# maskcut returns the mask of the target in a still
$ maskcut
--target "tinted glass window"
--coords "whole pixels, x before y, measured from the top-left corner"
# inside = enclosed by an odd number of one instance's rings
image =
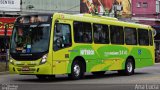
[[[71,40],[71,34],[70,25],[66,24],[56,24],[54,34],[54,45],[53,46],[54,50],[57,50],[68,47],[72,45]]]
[[[135,28],[126,28],[124,29],[125,35],[125,41],[127,45],[136,45],[137,43],[137,33]]]
[[[111,43],[114,44],[124,44],[124,36],[123,27],[117,26],[110,26],[110,28],[111,32],[110,30]]]
[[[74,22],[74,38],[76,43],[91,43],[92,41],[92,32],[91,23],[79,22]]]
[[[153,45],[153,40],[152,31],[150,29],[149,33],[150,45]]]
[[[94,42],[97,43],[109,43],[109,30],[107,25],[95,24],[93,24],[94,34]]]
[[[138,34],[139,44],[142,45],[149,45],[149,41],[148,30],[142,29],[138,29]]]

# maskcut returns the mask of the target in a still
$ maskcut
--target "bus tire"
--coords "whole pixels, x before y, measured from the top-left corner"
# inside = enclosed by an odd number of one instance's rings
[[[130,58],[129,57],[126,61],[125,68],[124,70],[120,70],[117,72],[121,75],[125,75],[129,76],[134,74],[134,68],[135,70],[134,65],[134,63],[132,59]]]
[[[98,76],[106,74],[105,73],[105,71],[99,71],[97,72],[92,72],[92,74]]]
[[[84,72],[83,63],[77,60],[73,62],[71,68],[71,74],[68,75],[70,79],[71,78],[73,80],[77,80],[83,78],[84,74]]]

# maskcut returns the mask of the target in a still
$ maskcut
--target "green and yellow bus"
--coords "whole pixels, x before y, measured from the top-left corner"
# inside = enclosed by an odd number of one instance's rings
[[[36,75],[40,79],[52,79],[55,75],[62,74],[66,74],[73,79],[79,79],[83,77],[85,72],[90,72],[96,75],[104,75],[105,71],[109,71],[116,70],[120,74],[126,75],[130,75],[134,74],[134,69],[154,65],[154,61],[155,57],[154,51],[155,47],[154,48],[153,33],[152,35],[153,30],[150,26],[146,25],[139,24],[119,21],[115,18],[91,15],[87,14],[76,15],[72,15],[60,13],[55,13],[53,14],[29,15],[18,17],[14,25],[14,29],[12,34],[10,48],[10,62],[9,67],[10,73],[14,73],[22,75]]]

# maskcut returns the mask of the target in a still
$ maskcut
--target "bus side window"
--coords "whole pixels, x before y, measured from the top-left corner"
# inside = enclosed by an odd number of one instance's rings
[[[145,46],[149,45],[149,39],[148,30],[144,29],[138,29],[138,35],[139,45],[145,45]]]
[[[123,27],[119,26],[110,26],[110,31],[111,43],[114,44],[124,44],[124,34]]]
[[[75,21],[74,24],[74,41],[77,43],[91,43],[92,41],[92,30],[91,23],[83,22],[79,22]]]
[[[57,23],[59,24],[56,24],[54,32],[54,38],[53,49],[56,51],[63,48],[70,47],[72,44],[71,40],[72,42],[71,37],[71,29],[69,24],[63,24]]]
[[[99,24],[93,24],[94,36],[94,41],[95,43],[104,44],[108,44],[109,42],[109,30],[107,25]]]
[[[125,29],[124,27],[125,37],[125,43],[128,45],[136,45],[137,43],[137,33],[135,28],[130,28],[126,27]]]

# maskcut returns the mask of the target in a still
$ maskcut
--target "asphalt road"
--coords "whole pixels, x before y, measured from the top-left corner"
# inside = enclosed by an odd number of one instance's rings
[[[56,76],[56,79],[51,81],[42,81],[38,80],[35,76],[31,76],[27,75],[26,76],[13,74],[1,75],[0,76],[0,89],[5,90],[47,90],[160,90],[160,64],[156,64],[153,66],[140,69],[136,69],[135,74],[131,76],[122,76],[118,75],[116,71],[108,71],[104,76],[100,76],[98,77],[93,75],[89,73],[86,74],[84,79],[78,80],[71,80],[66,76],[68,75],[60,75]]]

